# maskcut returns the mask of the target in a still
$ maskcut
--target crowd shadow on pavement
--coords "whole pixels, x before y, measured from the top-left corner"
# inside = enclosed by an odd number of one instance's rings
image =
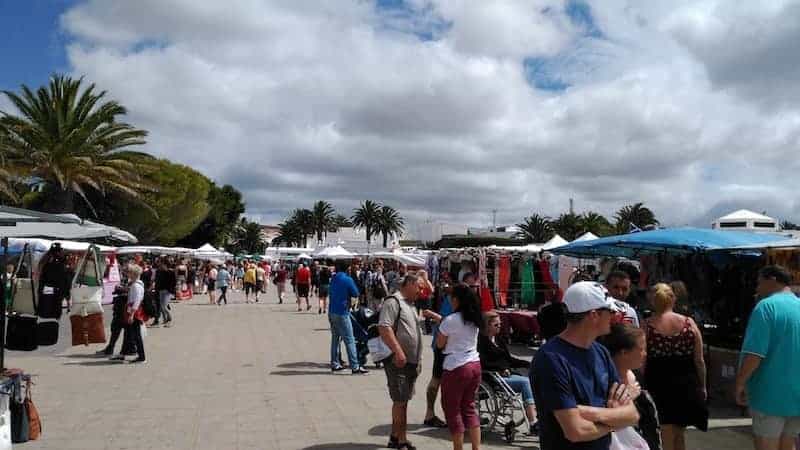
[[[385,448],[384,446],[373,444],[345,443],[335,443],[331,444],[320,444],[304,448],[300,450],[374,450],[378,449]]]
[[[507,444],[501,432],[489,431],[483,430],[481,439],[482,443],[490,445],[505,446],[536,450],[540,448],[538,444],[538,439],[521,431],[517,435],[513,444]],[[415,435],[435,439],[439,439],[445,441],[451,441],[451,437],[447,428],[435,428],[419,424],[409,424],[407,430],[409,440],[413,442]],[[371,436],[382,436],[388,438],[391,431],[391,424],[384,424],[372,428],[367,432]]]
[[[296,362],[280,364],[276,367],[283,369],[310,369],[308,370],[281,370],[271,371],[269,375],[286,376],[319,375],[320,375],[330,371],[330,364],[314,362],[306,362]]]
[[[125,361],[116,361],[105,359],[101,360],[87,361],[68,361],[63,364],[66,365],[70,365],[91,366],[97,366],[118,365],[122,365],[126,363]]]

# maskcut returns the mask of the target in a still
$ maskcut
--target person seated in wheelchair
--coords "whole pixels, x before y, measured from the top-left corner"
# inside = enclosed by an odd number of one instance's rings
[[[528,377],[513,372],[513,369],[524,369],[524,373],[528,372],[530,366],[529,362],[514,357],[510,354],[507,341],[500,335],[501,327],[501,322],[498,312],[490,311],[484,314],[484,328],[479,336],[478,345],[482,369],[486,371],[496,372],[514,391],[522,395],[526,415],[530,424],[530,434],[537,434],[538,428],[535,405],[530,381]]]

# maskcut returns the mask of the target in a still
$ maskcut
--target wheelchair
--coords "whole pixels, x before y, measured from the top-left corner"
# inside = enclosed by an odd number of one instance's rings
[[[476,405],[481,425],[482,431],[492,431],[498,428],[502,429],[506,442],[511,444],[515,439],[519,426],[526,424],[527,430],[530,426],[525,410],[525,406],[521,394],[517,393],[510,387],[499,373],[490,371],[482,371],[482,380],[476,394]]]

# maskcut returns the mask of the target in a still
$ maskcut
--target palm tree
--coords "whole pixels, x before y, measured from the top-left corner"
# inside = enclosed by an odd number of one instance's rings
[[[8,156],[10,156],[9,152],[6,151],[8,140],[7,134],[0,124],[0,193],[5,195],[14,202],[19,202],[19,197],[14,188],[15,175],[10,171],[5,168],[9,167]]]
[[[56,75],[51,78],[48,87],[40,87],[35,93],[23,84],[20,95],[7,91],[2,91],[19,112],[20,116],[4,113],[0,113],[0,134],[5,135],[0,144],[5,170],[22,176],[41,180],[54,189],[55,198],[51,209],[57,212],[73,212],[74,197],[79,196],[94,211],[87,194],[90,189],[105,195],[110,190],[137,201],[142,201],[142,192],[148,189],[141,176],[142,167],[151,156],[144,153],[127,150],[131,147],[144,144],[147,132],[117,120],[128,111],[116,101],[104,101],[106,91],[96,92],[94,83],[81,90],[82,78],[77,80],[61,75]]]
[[[294,223],[302,237],[302,246],[307,248],[308,236],[313,235],[315,231],[314,215],[312,211],[308,209],[296,209],[292,212],[291,219],[293,223]]]
[[[333,219],[331,227],[328,231],[331,232],[336,232],[340,228],[352,228],[353,224],[350,219],[345,216],[341,214],[336,214]]]
[[[582,228],[581,220],[580,216],[570,212],[571,213],[563,213],[556,219],[552,223],[552,227],[555,232],[567,241],[571,241],[577,238],[581,234]]]
[[[610,222],[603,216],[598,213],[589,211],[583,214],[580,217],[581,226],[584,233],[590,232],[598,236],[606,236],[610,234],[612,229]]]
[[[404,230],[404,220],[394,208],[389,206],[383,205],[378,212],[378,220],[376,230],[382,235],[383,241],[383,247],[387,248],[389,235],[399,236]]]
[[[297,224],[290,218],[290,219],[279,224],[279,234],[274,238],[272,242],[274,245],[297,246],[301,246],[303,238],[301,231]]]
[[[266,247],[266,242],[260,224],[248,221],[243,217],[240,223],[236,230],[233,243],[236,250],[250,254],[259,254],[263,253]]]
[[[323,236],[325,234],[332,228],[336,214],[332,205],[325,201],[317,201],[314,205],[312,211],[314,227],[317,238],[317,242],[322,242]]]
[[[364,229],[366,233],[366,238],[369,246],[372,236],[376,234],[376,229],[379,222],[379,217],[380,205],[372,200],[367,200],[360,205],[360,207],[354,210],[354,213],[350,220],[355,227]]]
[[[640,229],[653,225],[658,225],[659,223],[654,214],[649,208],[645,207],[643,203],[639,202],[631,205],[627,205],[620,209],[615,215],[616,223],[616,231],[621,234],[630,232],[633,227]]]
[[[554,232],[549,218],[538,214],[533,214],[529,217],[525,217],[523,222],[515,225],[521,230],[517,235],[529,243],[542,243],[547,241],[553,237]]]

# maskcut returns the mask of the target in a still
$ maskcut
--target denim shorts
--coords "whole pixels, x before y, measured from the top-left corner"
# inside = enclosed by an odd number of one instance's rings
[[[784,436],[788,436],[797,437],[800,433],[800,417],[791,417],[773,416],[767,415],[755,410],[751,410],[751,415],[753,419],[753,434],[759,437],[769,439],[778,439]]]

